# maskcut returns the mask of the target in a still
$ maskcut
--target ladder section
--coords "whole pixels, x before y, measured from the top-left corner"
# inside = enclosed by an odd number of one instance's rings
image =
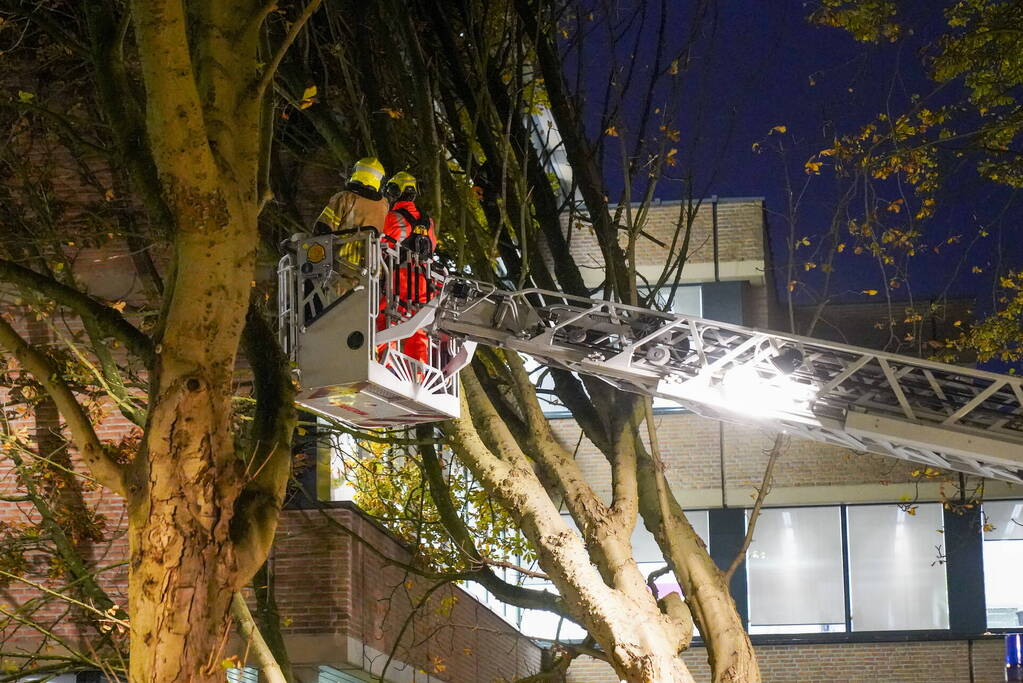
[[[486,283],[452,277],[434,304],[437,308],[432,330],[525,353],[547,365],[597,377],[622,390],[673,400],[703,416],[734,422],[757,422],[765,427],[861,451],[896,457],[930,466],[1023,484],[1023,382],[1014,377],[802,337],[768,332],[686,316],[534,289],[506,292]]]

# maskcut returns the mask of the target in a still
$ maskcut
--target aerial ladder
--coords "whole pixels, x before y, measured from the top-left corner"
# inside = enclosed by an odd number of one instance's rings
[[[673,401],[697,414],[719,420],[760,426],[813,440],[987,478],[1023,483],[1023,382],[1020,378],[895,354],[538,289],[504,290],[494,285],[445,272],[436,261],[381,244],[376,230],[366,228],[352,232],[322,235],[294,234],[278,266],[280,341],[291,360],[300,389],[296,401],[306,409],[364,428],[393,427],[440,421],[459,416],[458,373],[469,362],[478,343],[520,352],[547,366],[596,377],[621,390]],[[424,363],[400,352],[401,341],[420,330],[428,332],[429,357]],[[406,280],[425,281],[430,296],[420,303],[400,301],[399,282],[403,268]]]

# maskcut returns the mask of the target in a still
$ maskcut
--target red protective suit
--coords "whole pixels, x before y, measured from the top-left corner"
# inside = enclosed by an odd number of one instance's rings
[[[414,242],[418,242],[418,254],[423,255],[426,248],[432,254],[437,245],[434,222],[420,211],[412,201],[400,201],[395,203],[385,220],[381,241],[386,246],[399,248],[399,253],[407,256]],[[425,303],[433,297],[433,292],[428,291],[426,276],[422,273],[416,273],[406,266],[398,269],[394,285],[400,312],[410,314],[414,306],[402,305],[412,303]],[[421,330],[402,341],[402,353],[425,364],[429,361],[429,343],[425,331]],[[377,330],[382,330],[388,324],[384,313],[387,303],[385,297],[381,302],[381,311],[377,321]],[[407,212],[413,221],[409,221],[403,212]]]

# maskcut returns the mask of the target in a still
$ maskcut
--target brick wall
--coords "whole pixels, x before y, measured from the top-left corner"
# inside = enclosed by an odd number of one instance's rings
[[[50,597],[32,586],[29,582],[60,592],[67,582],[52,568],[51,561],[55,556],[46,531],[40,524],[41,517],[36,507],[29,501],[4,500],[0,505],[0,521],[7,548],[14,548],[14,539],[23,538],[30,549],[25,553],[26,567],[13,573],[25,580],[4,579],[0,607],[5,611],[31,601],[35,603],[32,620],[73,646],[86,651],[96,636],[77,610],[64,601]],[[62,437],[62,422],[54,405],[46,399],[27,405],[23,396],[11,386],[0,386],[0,409],[3,413],[2,431],[27,444],[27,453],[7,442],[0,446],[0,495],[18,497],[27,493],[15,468],[14,458],[20,458],[29,469],[38,465],[36,457],[41,456],[65,467],[78,460],[77,452]],[[96,516],[103,526],[100,540],[81,538],[77,549],[87,562],[99,569],[97,580],[117,606],[125,606],[127,595],[127,568],[120,564],[127,555],[126,518],[122,499],[85,479],[53,481],[54,486],[80,488],[82,501],[90,516]],[[115,443],[131,432],[130,424],[109,401],[101,401],[92,407],[96,432],[103,441]],[[0,634],[4,652],[22,652],[34,650],[40,641],[40,634],[25,624],[17,625],[12,622]],[[20,335],[42,348],[59,346],[45,320],[17,318],[13,322]],[[32,475],[33,485],[44,499],[50,499],[41,476],[59,477],[51,467],[45,473],[41,468]],[[79,331],[72,319],[66,322],[69,335]],[[33,531],[40,533],[40,540],[34,543],[30,535]],[[0,667],[12,663],[0,657]]]
[[[1000,639],[973,641],[940,641],[936,642],[757,646],[756,651],[764,683],[997,683],[1004,680],[1003,644]],[[583,657],[572,664],[567,677],[567,683],[618,683],[618,679],[609,665],[601,661]],[[683,656],[697,683],[710,683],[710,672],[704,648],[694,648]]]
[[[723,448],[726,487],[748,489],[760,485],[767,458],[764,452],[773,442],[773,434],[747,425],[725,424],[690,413],[663,413],[656,417],[658,437],[670,484],[678,491],[699,489],[720,490],[722,479],[721,457]],[[793,438],[775,466],[775,487],[794,487],[856,485],[881,485],[911,481],[910,472],[917,467],[902,461],[853,451],[808,440]],[[611,496],[610,466],[589,440],[584,438],[577,451],[577,457],[588,480],[601,496]],[[580,431],[573,419],[559,419],[551,422],[558,440],[571,450],[576,448]]]
[[[719,201],[717,205],[718,217],[718,261],[762,261],[764,257],[763,222],[763,203],[758,199]],[[661,266],[666,262],[667,248],[672,244],[681,221],[681,230],[672,255],[677,256],[684,240],[687,208],[684,204],[665,203],[650,205],[643,226],[643,233],[637,241],[637,264]],[[687,261],[691,263],[708,263],[713,261],[713,209],[710,200],[705,200],[696,210],[691,229]],[[600,266],[600,252],[596,238],[588,224],[574,221],[568,228],[570,253],[579,265]],[[624,230],[620,243],[624,248],[628,242]],[[623,213],[620,223],[627,224]]]
[[[346,505],[323,511],[284,511],[272,560],[276,575],[278,602],[294,661],[301,663],[322,663],[343,668],[355,664],[376,672],[393,650],[397,664],[388,669],[399,677],[407,664],[436,681],[511,681],[538,671],[540,663],[540,648],[463,590],[449,583],[433,590],[436,584],[387,562],[387,558],[408,564],[412,558],[396,540],[365,518],[355,507]],[[353,662],[352,639],[362,646]]]

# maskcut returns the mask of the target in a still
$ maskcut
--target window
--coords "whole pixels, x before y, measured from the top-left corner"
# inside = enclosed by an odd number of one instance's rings
[[[355,676],[330,666],[320,666],[318,674],[318,683],[361,683],[364,679]]]
[[[845,631],[845,604],[840,507],[816,507],[811,508],[767,509],[762,510],[747,557],[750,633],[812,633]]]
[[[669,285],[657,289],[652,307],[674,313],[703,317],[702,285],[680,285],[674,288]],[[641,288],[640,297],[648,296],[652,287]],[[669,300],[671,304],[668,308]]]
[[[1023,565],[1023,501],[993,501],[984,503],[983,510],[985,523],[983,547],[983,559],[987,616],[987,625],[991,628],[1017,628],[1023,624],[1023,581],[1020,570]]]
[[[852,506],[848,508],[849,578],[853,631],[891,630],[947,629],[949,625],[946,577],[944,565],[940,558],[943,538],[940,532],[943,526],[942,507],[937,503],[916,505],[910,512],[903,511],[898,505]]]

